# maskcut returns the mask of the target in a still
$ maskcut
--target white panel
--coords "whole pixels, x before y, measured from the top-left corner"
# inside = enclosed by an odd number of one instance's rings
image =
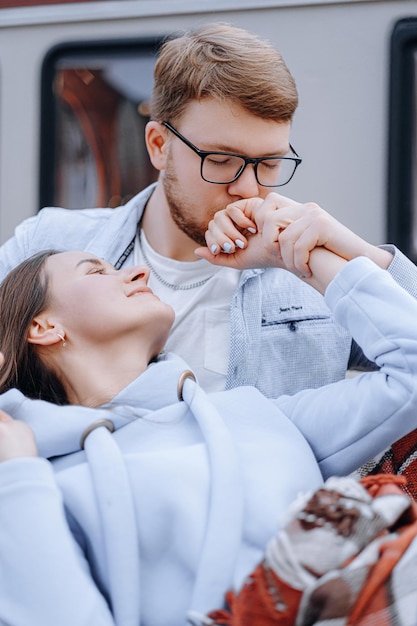
[[[56,16],[49,24],[36,23],[31,9],[3,9],[0,13],[0,242],[10,236],[15,225],[37,209],[38,177],[40,70],[43,57],[52,45],[69,41],[162,35],[210,21],[220,20],[244,27],[272,41],[282,53],[297,82],[300,95],[300,105],[295,117],[291,140],[304,161],[284,193],[303,200],[316,200],[341,220],[374,243],[385,240],[385,215],[389,56],[389,45],[392,28],[397,19],[417,14],[417,0],[404,0],[356,2],[223,2],[210,1],[186,2],[125,0],[121,2],[91,2],[88,10],[104,10],[101,15],[79,22],[81,5],[65,5],[67,18],[59,22]],[[5,16],[18,14],[33,25],[6,24]],[[44,17],[53,7],[38,7],[36,11],[44,10]],[[256,5],[258,10],[232,8]],[[130,5],[132,13],[124,15]],[[118,9],[120,18],[114,19]]]

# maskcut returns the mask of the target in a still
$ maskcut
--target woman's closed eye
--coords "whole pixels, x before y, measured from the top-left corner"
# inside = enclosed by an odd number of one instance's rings
[[[75,267],[85,266],[84,270],[86,275],[99,273],[100,274],[106,274],[110,271],[115,269],[109,264],[103,262],[97,258],[86,258],[79,260]]]
[[[103,267],[93,267],[89,270],[88,270],[87,274],[105,274],[106,272],[105,268]]]

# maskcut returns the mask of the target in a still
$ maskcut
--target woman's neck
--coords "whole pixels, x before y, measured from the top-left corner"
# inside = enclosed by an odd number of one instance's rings
[[[153,355],[142,356],[141,350],[135,351],[129,350],[123,353],[116,354],[112,351],[105,355],[102,350],[95,351],[90,349],[73,359],[68,352],[60,366],[63,382],[67,395],[69,403],[84,406],[97,407],[110,401],[122,390],[145,371]]]

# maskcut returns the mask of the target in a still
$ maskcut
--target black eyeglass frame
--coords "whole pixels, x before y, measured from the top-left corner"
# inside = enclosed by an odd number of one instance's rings
[[[218,151],[211,151],[201,150],[197,147],[172,126],[169,122],[163,121],[162,124],[201,158],[200,173],[201,178],[206,182],[213,184],[230,184],[236,181],[241,175],[248,164],[254,164],[254,169],[255,177],[258,184],[264,187],[274,188],[283,186],[289,183],[293,177],[297,168],[301,164],[302,160],[290,143],[290,149],[293,153],[294,157],[281,156],[263,157],[251,158],[244,155]],[[211,155],[237,157],[243,160],[244,163],[232,180],[225,182],[218,182],[206,179],[203,175],[203,168],[204,160]],[[258,178],[257,169],[259,162],[275,160],[292,160],[295,164],[294,169],[288,180],[284,183],[273,185],[266,185],[260,182]]]

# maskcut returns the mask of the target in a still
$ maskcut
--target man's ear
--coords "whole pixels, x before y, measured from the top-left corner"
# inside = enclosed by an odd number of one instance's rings
[[[27,341],[32,344],[48,346],[63,341],[59,335],[64,336],[64,331],[60,330],[55,324],[51,323],[46,319],[40,316],[33,318],[30,326]]]
[[[151,121],[146,124],[145,133],[145,141],[151,163],[156,169],[160,171],[165,169],[167,148],[167,132],[166,128],[156,121]]]

